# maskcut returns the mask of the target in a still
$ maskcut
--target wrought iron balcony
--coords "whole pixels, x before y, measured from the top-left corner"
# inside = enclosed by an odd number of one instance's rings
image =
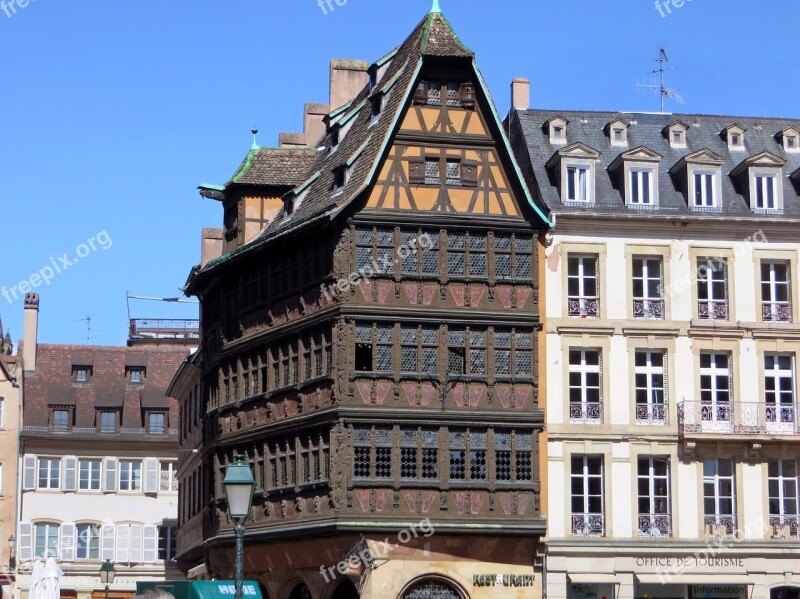
[[[787,302],[762,302],[762,320],[765,322],[792,323],[793,319],[793,311],[791,303]]]
[[[570,317],[575,318],[599,318],[600,312],[600,300],[596,297],[571,297],[568,298],[568,312]]]
[[[774,516],[770,515],[769,523],[771,539],[790,539],[797,540],[800,535],[798,534],[800,523],[800,516],[796,515],[788,516]]]
[[[704,531],[706,537],[723,538],[732,538],[737,536],[737,524],[735,515],[715,515],[711,516],[705,516],[704,521]]]
[[[603,514],[589,513],[583,514],[572,514],[572,535],[579,537],[605,537],[605,523]]]
[[[195,342],[200,340],[200,322],[196,319],[130,319],[129,340],[135,342],[171,341],[176,342]]]
[[[671,537],[671,515],[667,514],[640,514],[638,518],[638,525],[640,536],[647,537]]]
[[[633,299],[633,316],[635,319],[654,320],[663,320],[665,311],[664,308],[665,304],[663,299]]]
[[[602,424],[603,418],[602,403],[571,403],[569,407],[570,417],[571,424]]]
[[[682,435],[690,434],[723,434],[746,435],[800,435],[800,427],[798,427],[796,406],[791,404],[778,404],[762,402],[737,403],[719,402],[681,402],[678,409],[679,431]]]
[[[668,424],[668,407],[666,403],[663,404],[638,404],[635,406],[636,410],[636,421],[637,425],[648,426],[664,425]]]
[[[721,301],[710,300],[706,301],[698,301],[698,318],[701,320],[729,320],[729,307],[727,301]]]

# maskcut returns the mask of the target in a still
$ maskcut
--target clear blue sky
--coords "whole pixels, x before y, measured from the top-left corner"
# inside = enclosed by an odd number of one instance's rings
[[[67,252],[71,261],[79,245],[105,230],[114,244],[107,250],[80,249],[89,255],[38,289],[42,297],[40,342],[81,343],[86,340],[85,316],[92,316],[93,343],[122,344],[126,338],[126,290],[175,297],[198,258],[201,227],[221,225],[220,205],[200,198],[195,189],[200,182],[224,183],[251,147],[250,126],[259,124],[261,145],[274,145],[279,132],[300,130],[303,102],[327,102],[329,58],[376,59],[401,42],[430,8],[431,0],[347,0],[326,16],[313,0],[84,0],[33,0],[10,18],[0,10],[0,208],[3,245],[0,288],[16,285]],[[635,86],[653,65],[640,61],[666,43],[675,66],[667,81],[686,98],[685,106],[668,105],[669,111],[800,118],[800,56],[792,28],[800,19],[798,0],[691,0],[662,18],[651,0],[441,0],[442,8],[465,43],[474,50],[502,115],[508,111],[510,79],[518,75],[532,79],[532,105],[539,108],[658,111],[658,97]],[[0,298],[0,316],[16,340],[22,336],[22,302]],[[176,316],[174,305],[134,303],[133,317]]]

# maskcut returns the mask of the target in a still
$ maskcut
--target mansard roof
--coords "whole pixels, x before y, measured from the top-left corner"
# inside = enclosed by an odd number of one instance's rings
[[[787,152],[775,134],[791,127],[800,127],[800,120],[681,114],[624,113],[546,110],[517,110],[511,116],[512,130],[511,137],[520,145],[524,144],[528,156],[533,157],[524,167],[529,183],[543,202],[556,214],[599,213],[630,213],[632,209],[626,206],[624,194],[608,169],[620,156],[620,147],[612,145],[604,132],[607,122],[622,118],[630,123],[628,142],[631,148],[645,148],[654,155],[660,155],[658,206],[646,211],[636,210],[636,214],[656,217],[680,214],[700,218],[717,218],[721,216],[754,216],[746,199],[747,188],[730,175],[741,165],[766,164],[765,160],[776,167],[783,166],[783,214],[766,215],[758,214],[757,218],[800,218],[800,189],[789,176],[800,169],[800,153]],[[543,124],[556,115],[571,120],[570,136],[571,142],[584,144],[601,152],[596,162],[595,204],[591,207],[563,206],[557,183],[548,172],[545,162],[557,149],[542,130]],[[713,213],[699,213],[688,208],[685,192],[678,180],[679,163],[693,160],[720,165],[722,172],[722,209]],[[663,134],[664,129],[678,121],[689,125],[686,135],[686,147],[673,147]],[[744,151],[732,151],[720,133],[734,125],[747,131]]]

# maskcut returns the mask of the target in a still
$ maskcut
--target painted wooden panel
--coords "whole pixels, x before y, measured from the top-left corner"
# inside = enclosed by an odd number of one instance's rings
[[[489,136],[489,134],[483,119],[479,111],[443,106],[412,106],[407,112],[401,126],[401,131],[453,134],[464,134]]]

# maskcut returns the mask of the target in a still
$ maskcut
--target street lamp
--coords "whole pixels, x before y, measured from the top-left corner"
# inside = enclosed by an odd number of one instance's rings
[[[101,566],[100,571],[100,575],[101,581],[105,586],[105,599],[108,599],[109,593],[109,585],[113,584],[115,578],[116,572],[114,566],[108,558]]]
[[[244,522],[250,513],[255,484],[254,478],[249,465],[244,461],[245,455],[235,455],[236,461],[228,465],[225,477],[222,483],[227,501],[229,516],[234,520],[236,544],[235,559],[235,599],[243,599],[243,558]]]
[[[15,567],[15,556],[14,552],[16,545],[16,540],[13,534],[8,538],[9,556],[9,568],[12,569]]]

